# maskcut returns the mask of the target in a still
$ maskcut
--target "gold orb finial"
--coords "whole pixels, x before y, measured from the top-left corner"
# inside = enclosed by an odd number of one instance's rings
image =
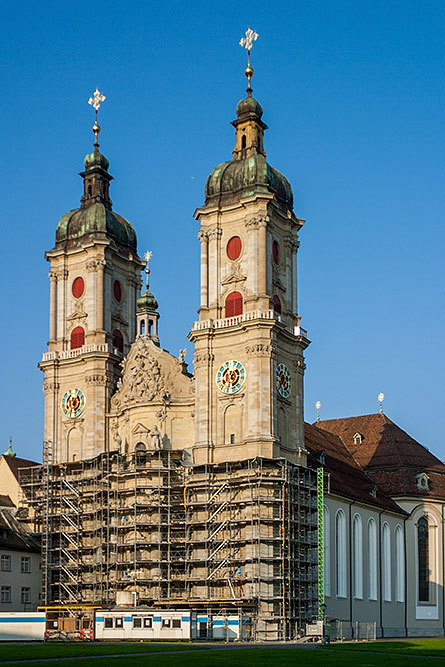
[[[98,136],[101,130],[100,126],[98,124],[96,120],[92,128],[92,130],[95,136],[95,145],[99,146],[98,141]]]

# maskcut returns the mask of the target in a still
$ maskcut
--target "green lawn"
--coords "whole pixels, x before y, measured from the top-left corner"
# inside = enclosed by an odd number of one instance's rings
[[[130,653],[147,653],[155,651],[186,651],[192,649],[198,650],[199,646],[189,644],[167,643],[142,643],[115,643],[111,644],[87,643],[33,643],[19,644],[0,644],[0,662],[8,660],[17,660],[45,658],[89,656]]]
[[[441,657],[445,658],[445,639],[434,639],[394,641],[385,641],[354,643],[335,644],[331,645],[330,650],[341,651],[378,652],[386,652],[398,654]]]
[[[131,667],[232,667],[305,667],[314,665],[316,667],[385,667],[389,664],[393,667],[431,667],[431,658],[427,656],[445,657],[445,640],[415,640],[403,642],[383,642],[356,644],[345,644],[328,647],[300,648],[247,648],[209,649],[204,645],[156,644],[84,644],[6,645],[0,646],[0,662],[13,659],[38,659],[30,664],[34,667],[48,667],[52,665],[60,665],[66,667],[90,667],[94,656],[122,653],[142,653],[146,655],[126,657],[108,657],[95,663],[104,667],[128,667],[131,660]],[[44,657],[73,657],[87,655],[92,658],[47,662]],[[152,655],[159,651],[176,651],[175,655]],[[442,659],[433,662],[442,665]]]
[[[303,649],[262,649],[219,650],[205,651],[201,653],[192,653],[182,652],[180,657],[176,655],[157,655],[126,658],[108,658],[103,667],[128,667],[131,659],[131,667],[145,667],[149,666],[158,667],[305,667],[313,665],[317,667],[385,667],[389,664],[393,667],[431,667],[429,658],[413,658],[376,655],[372,653],[341,652],[324,649],[307,650]],[[59,665],[65,667],[91,667],[91,659],[72,660],[48,662],[44,661],[33,662],[31,667],[49,667],[49,665]],[[103,661],[98,661],[96,665],[101,665]]]

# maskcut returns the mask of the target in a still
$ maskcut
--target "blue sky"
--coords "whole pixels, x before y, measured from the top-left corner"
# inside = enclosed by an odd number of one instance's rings
[[[110,160],[114,209],[129,219],[137,229],[140,251],[153,250],[151,286],[160,304],[160,343],[175,354],[186,345],[190,364],[193,352],[186,338],[199,303],[199,248],[194,210],[202,204],[206,178],[215,165],[231,157],[234,110],[245,89],[245,54],[237,44],[248,24],[260,34],[253,51],[254,94],[264,107],[265,145],[270,163],[285,174],[293,185],[296,215],[308,220],[301,233],[299,257],[299,310],[312,343],[307,353],[306,420],[315,420],[315,400],[321,400],[323,419],[377,412],[377,394],[384,391],[386,414],[440,457],[445,456],[440,417],[444,411],[444,318],[445,3],[437,1],[282,1],[278,6],[267,2],[117,2],[3,2],[0,7],[2,127],[1,229],[3,238],[2,277],[2,361],[0,449],[6,450],[10,433],[19,456],[39,458],[43,433],[43,376],[36,367],[48,339],[49,284],[44,252],[52,247],[58,218],[79,205],[83,156],[92,149],[92,115],[87,99],[97,85],[108,96],[100,115],[102,151]]]

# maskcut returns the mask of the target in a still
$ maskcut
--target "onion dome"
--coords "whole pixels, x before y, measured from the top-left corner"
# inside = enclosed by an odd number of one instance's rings
[[[12,439],[10,439],[8,449],[4,452],[3,456],[7,456],[12,458],[16,457],[16,453],[14,451],[12,447]]]
[[[158,307],[158,303],[151,291],[147,287],[147,289],[137,300],[137,310],[139,313],[146,312],[156,312]]]
[[[262,120],[263,110],[259,102],[253,97],[249,78],[249,86],[247,90],[247,96],[239,102],[236,108],[237,119],[231,123],[235,127],[236,143],[233,152],[233,159],[217,166],[211,173],[206,184],[205,191],[206,207],[232,204],[258,193],[266,193],[273,194],[279,206],[285,210],[293,209],[293,195],[290,183],[280,172],[268,164],[263,146],[263,134],[267,126]]]
[[[84,180],[84,189],[80,208],[68,212],[59,221],[56,232],[56,247],[74,247],[79,246],[92,239],[101,239],[108,240],[124,250],[136,252],[137,242],[135,230],[127,220],[112,210],[112,203],[109,193],[109,184],[113,177],[108,173],[109,161],[99,150],[97,138],[100,129],[96,122],[93,128],[96,137],[95,150],[87,155],[84,160],[85,170],[79,174]]]
[[[263,114],[263,110],[259,102],[249,94],[244,99],[240,100],[236,108],[236,114],[239,120],[241,118],[256,116],[260,120]]]

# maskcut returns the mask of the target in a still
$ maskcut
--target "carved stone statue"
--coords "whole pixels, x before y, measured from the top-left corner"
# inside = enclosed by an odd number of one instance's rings
[[[151,448],[155,450],[160,450],[161,448],[161,437],[160,432],[156,424],[153,429],[151,431]]]
[[[187,350],[184,348],[185,349],[180,349],[179,354],[179,359],[180,363],[184,363],[186,352],[187,354]]]
[[[118,432],[116,430],[113,441],[114,445],[114,449],[116,449],[120,452],[121,450],[122,440]]]

